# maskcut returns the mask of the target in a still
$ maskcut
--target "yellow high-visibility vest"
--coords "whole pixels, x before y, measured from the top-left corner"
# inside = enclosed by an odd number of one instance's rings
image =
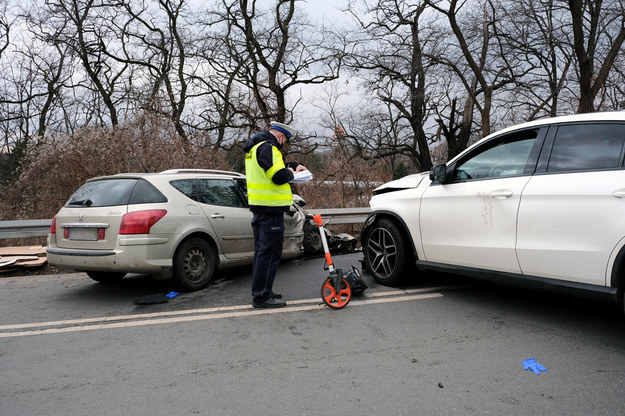
[[[260,145],[266,142],[259,142],[246,155],[245,162],[248,199],[249,205],[262,206],[289,206],[293,204],[292,192],[289,183],[279,185],[275,184],[271,179],[278,170],[285,168],[282,155],[276,147],[272,145],[273,162],[273,166],[266,171],[258,165],[257,154],[257,150]]]

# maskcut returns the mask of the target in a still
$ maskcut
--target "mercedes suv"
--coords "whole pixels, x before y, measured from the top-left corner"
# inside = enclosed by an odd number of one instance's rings
[[[519,286],[547,288],[622,301],[625,282],[625,112],[606,112],[560,117],[535,121],[508,128],[484,138],[446,164],[436,166],[428,173],[411,175],[376,188],[370,203],[372,211],[361,232],[365,265],[379,283],[397,285],[403,278],[425,268],[467,275]]]

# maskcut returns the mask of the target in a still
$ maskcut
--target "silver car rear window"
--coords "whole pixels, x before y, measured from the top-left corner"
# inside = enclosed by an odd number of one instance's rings
[[[154,186],[143,180],[137,179],[104,179],[85,183],[73,194],[65,205],[67,207],[97,207],[160,202],[166,202],[167,200]]]

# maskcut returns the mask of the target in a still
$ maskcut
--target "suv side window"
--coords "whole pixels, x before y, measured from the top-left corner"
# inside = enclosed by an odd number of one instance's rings
[[[231,207],[246,208],[246,205],[237,190],[237,186],[234,181],[229,180],[209,179],[198,179],[198,202],[214,205]]]
[[[616,169],[622,165],[622,154],[625,141],[625,124],[592,123],[588,124],[564,125],[558,127],[547,169],[547,172],[563,172],[605,169]]]
[[[457,166],[453,174],[452,181],[462,181],[489,178],[496,178],[509,176],[522,175],[524,172],[537,136],[536,131],[529,131],[520,136],[516,135],[500,139],[494,145],[462,162]]]

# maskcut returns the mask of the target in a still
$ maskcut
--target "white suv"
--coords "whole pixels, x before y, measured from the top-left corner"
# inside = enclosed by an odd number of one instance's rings
[[[625,112],[607,112],[561,117],[526,123],[502,130],[483,139],[444,165],[435,166],[430,173],[413,175],[388,183],[376,189],[370,202],[372,212],[361,232],[365,265],[377,281],[384,284],[395,285],[416,265],[420,268],[440,270],[526,287],[550,288],[575,294],[596,295],[622,301],[625,278]]]
[[[90,179],[74,193],[53,219],[48,240],[47,257],[49,264],[85,271],[92,279],[102,282],[119,280],[127,273],[149,274],[158,279],[172,279],[180,290],[191,291],[206,287],[217,269],[250,264],[254,254],[254,241],[251,223],[252,216],[247,203],[245,176],[239,173],[208,170],[172,170],[159,173],[128,173]],[[295,203],[285,215],[285,234],[283,258],[299,257],[303,252],[305,213],[302,208],[304,201],[294,194]]]

